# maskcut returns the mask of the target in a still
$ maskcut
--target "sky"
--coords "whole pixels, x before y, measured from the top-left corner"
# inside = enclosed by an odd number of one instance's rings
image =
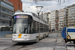
[[[40,11],[40,8],[36,8],[37,5],[42,6],[44,7],[41,9],[41,12],[42,10],[45,14],[45,12],[49,12],[55,10],[57,10],[65,8],[65,7],[70,5],[75,4],[75,0],[65,0],[65,4],[64,2],[63,4],[64,1],[62,0],[61,0],[61,4],[56,0],[51,1],[53,0],[49,1],[38,1],[37,4],[31,0],[22,0],[23,4],[23,8],[24,12],[31,12],[38,13],[36,12]]]

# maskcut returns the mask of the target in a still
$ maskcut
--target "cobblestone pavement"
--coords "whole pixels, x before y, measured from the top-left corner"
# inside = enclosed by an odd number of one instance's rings
[[[50,32],[49,37],[46,38],[41,40],[37,43],[15,43],[10,40],[12,39],[8,40],[2,40],[1,38],[0,43],[0,50],[66,50],[65,44],[60,32],[59,34],[57,33],[51,33]],[[67,49],[70,50],[75,50],[74,46],[68,46]],[[70,42],[66,43],[69,44],[69,43]],[[58,34],[58,35],[57,36],[57,34]],[[56,39],[57,39],[57,40],[56,41]],[[2,43],[2,41],[3,41],[3,42]]]

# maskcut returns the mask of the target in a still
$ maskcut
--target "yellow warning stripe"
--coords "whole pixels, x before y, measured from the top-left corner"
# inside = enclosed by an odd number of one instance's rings
[[[22,34],[20,34],[19,33],[18,38],[21,38]]]

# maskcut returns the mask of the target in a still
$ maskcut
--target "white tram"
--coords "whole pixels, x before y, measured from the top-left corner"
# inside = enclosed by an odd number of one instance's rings
[[[12,41],[17,42],[37,42],[41,39],[47,37],[48,37],[49,33],[48,28],[49,27],[47,23],[42,20],[40,20],[36,14],[32,13],[18,12],[16,12],[13,17],[13,28]],[[40,28],[40,32],[39,30]]]

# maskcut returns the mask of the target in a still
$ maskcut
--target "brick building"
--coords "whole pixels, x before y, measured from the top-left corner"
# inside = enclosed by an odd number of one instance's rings
[[[18,10],[22,11],[22,4],[21,0],[8,0],[13,3],[14,7],[15,12],[16,11]]]

